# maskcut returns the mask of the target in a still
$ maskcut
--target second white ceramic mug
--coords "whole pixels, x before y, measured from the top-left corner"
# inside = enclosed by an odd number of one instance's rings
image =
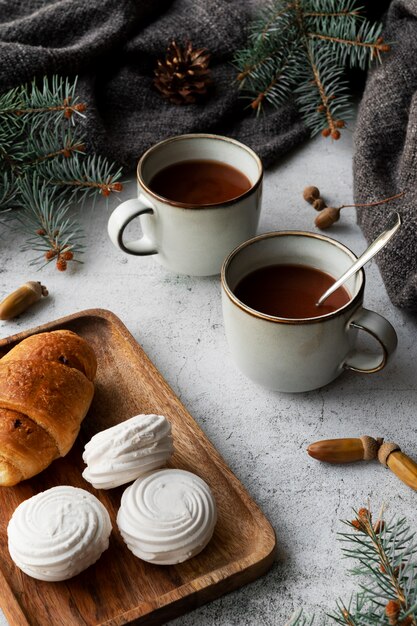
[[[324,235],[297,231],[265,233],[243,243],[228,256],[222,268],[222,296],[224,321],[227,339],[234,360],[238,366],[249,378],[270,389],[287,392],[304,392],[324,386],[348,369],[361,373],[373,373],[382,369],[395,350],[397,343],[397,336],[392,326],[383,316],[363,308],[365,276],[363,268],[349,279],[345,285],[351,297],[348,303],[335,311],[319,317],[303,319],[288,319],[267,315],[251,308],[237,298],[234,292],[239,282],[252,271],[263,267],[282,264],[306,265],[328,273],[337,278],[350,267],[357,258],[346,246]],[[374,338],[381,349],[373,355],[356,348],[358,330],[363,330]]]
[[[199,276],[219,274],[224,259],[230,251],[240,243],[255,235],[260,216],[263,170],[260,159],[249,147],[231,138],[206,134],[189,134],[171,138],[154,145],[139,160],[137,171],[138,196],[119,205],[111,214],[108,224],[108,233],[113,244],[129,254],[141,256],[152,255],[164,266],[177,273]],[[230,165],[244,173],[251,183],[251,188],[240,196],[222,203],[195,207],[172,201],[157,195],[148,185],[157,172],[170,165],[189,160],[213,160]],[[139,216],[144,237],[127,243],[124,239],[124,232],[129,223]]]

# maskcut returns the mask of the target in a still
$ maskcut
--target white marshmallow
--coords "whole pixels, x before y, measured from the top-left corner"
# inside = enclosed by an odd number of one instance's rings
[[[83,459],[88,466],[81,475],[97,489],[109,489],[132,481],[149,471],[163,466],[170,458],[173,452],[173,447],[170,424],[164,416],[152,414],[148,415],[138,415],[94,435],[84,448]]]
[[[182,562],[194,556],[204,549],[212,536],[217,519],[216,505],[209,487],[201,478],[187,471],[176,469],[166,469],[152,472],[138,479],[124,491],[117,519],[117,523],[122,536],[128,547],[136,556],[146,561],[157,564],[173,564]]]
[[[104,551],[108,548],[111,523],[107,510],[95,496],[82,489],[69,486],[57,486],[40,493],[21,503],[15,510],[8,524],[8,542],[10,555],[17,566],[26,574],[37,579],[47,581],[61,581],[71,578],[96,562]]]

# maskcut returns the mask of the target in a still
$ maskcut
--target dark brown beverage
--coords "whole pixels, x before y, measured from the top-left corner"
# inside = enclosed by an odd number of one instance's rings
[[[351,298],[347,290],[343,286],[336,290],[320,307],[315,305],[320,296],[336,281],[332,276],[320,270],[305,265],[270,265],[256,270],[244,277],[238,284],[234,292],[237,298],[252,309],[268,315],[284,318],[301,319],[321,316],[332,312],[340,308],[349,302]]]
[[[191,161],[182,161],[171,165],[158,172],[151,180],[149,184],[150,189],[160,196],[172,201],[195,206],[201,206],[213,204],[219,204],[238,197],[250,189],[252,185],[249,179],[239,170],[227,164],[221,162],[208,160],[193,160]]]

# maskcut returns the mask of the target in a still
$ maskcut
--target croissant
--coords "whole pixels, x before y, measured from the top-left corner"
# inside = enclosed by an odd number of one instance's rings
[[[82,422],[90,406],[94,392],[94,380],[97,364],[93,348],[82,338],[71,331],[59,330],[33,335],[23,340],[0,359],[0,486],[11,486],[42,471],[55,459],[68,453],[77,437]]]

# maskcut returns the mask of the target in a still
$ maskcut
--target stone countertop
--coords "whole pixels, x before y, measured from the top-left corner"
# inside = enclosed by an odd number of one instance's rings
[[[219,277],[196,278],[171,274],[151,258],[129,257],[113,247],[107,236],[106,221],[115,202],[114,198],[107,209],[103,204],[80,210],[80,220],[87,234],[84,265],[75,265],[65,273],[58,273],[51,264],[38,273],[27,265],[33,255],[19,251],[21,236],[7,231],[0,240],[0,299],[26,281],[43,279],[51,294],[15,321],[0,322],[1,338],[85,308],[108,308],[120,317],[272,523],[277,533],[278,553],[274,567],[265,577],[172,622],[173,626],[250,625],[283,626],[294,609],[304,607],[309,611],[334,608],[337,597],[347,599],[352,588],[335,534],[343,528],[338,520],[352,518],[351,510],[370,502],[375,511],[385,502],[389,515],[397,513],[413,522],[415,515],[415,493],[377,463],[336,466],[323,465],[306,456],[307,443],[325,438],[370,434],[397,441],[412,456],[417,457],[415,408],[417,404],[416,347],[416,319],[391,305],[375,262],[368,263],[365,306],[385,315],[396,328],[400,346],[390,365],[380,373],[368,376],[347,372],[326,388],[303,394],[283,394],[266,391],[245,378],[231,361],[223,329]],[[352,201],[352,134],[348,129],[337,143],[317,137],[280,161],[265,177],[263,207],[259,232],[288,229],[314,231],[315,211],[302,198],[303,187],[314,183],[333,206]],[[345,209],[340,221],[327,233],[360,254],[367,245],[355,221],[355,209]],[[135,184],[132,180],[121,194],[121,201],[135,194]],[[0,626],[7,624],[0,615]]]

